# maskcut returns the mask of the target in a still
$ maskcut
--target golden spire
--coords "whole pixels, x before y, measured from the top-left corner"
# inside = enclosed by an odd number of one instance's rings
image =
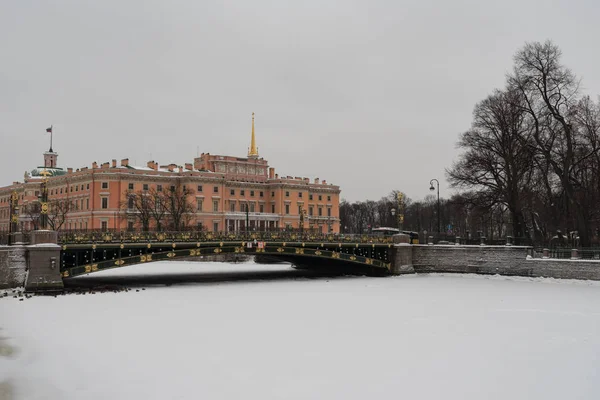
[[[248,153],[248,157],[258,157],[258,153],[256,145],[255,137],[254,122],[254,111],[252,114],[252,127],[251,142],[251,146]]]

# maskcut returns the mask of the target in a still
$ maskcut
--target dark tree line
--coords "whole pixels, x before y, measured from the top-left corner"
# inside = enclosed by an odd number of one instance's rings
[[[573,72],[561,63],[561,50],[549,41],[544,43],[528,43],[515,54],[513,71],[507,75],[505,88],[495,91],[474,106],[472,126],[459,137],[458,146],[462,151],[456,162],[446,170],[448,182],[460,192],[447,199],[440,199],[440,235],[500,238],[510,235],[528,242],[547,243],[559,230],[578,239],[579,245],[588,246],[598,239],[600,208],[600,103],[580,93],[579,81]],[[371,227],[384,226],[397,227],[399,222],[391,215],[391,209],[397,206],[394,193],[380,200],[351,203],[343,201],[340,205],[341,230],[351,233],[367,232]],[[429,196],[419,202],[405,198],[403,229],[412,231],[437,233],[437,198]]]
[[[538,241],[548,240],[557,230],[577,233],[582,246],[590,246],[598,227],[600,187],[600,105],[588,97],[580,95],[579,82],[574,73],[561,63],[561,50],[550,41],[543,43],[528,43],[515,55],[513,72],[508,75],[505,88],[497,91],[475,106],[472,128],[460,136],[459,145],[463,152],[459,159],[446,173],[453,186],[467,190],[472,203],[480,207],[506,207],[510,213],[509,226],[511,234],[518,237],[527,236]]]

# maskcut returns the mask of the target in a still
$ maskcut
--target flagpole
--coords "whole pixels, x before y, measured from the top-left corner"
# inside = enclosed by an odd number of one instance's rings
[[[52,141],[53,129],[53,125],[51,125],[50,131],[51,135],[50,148],[51,153],[53,151],[52,148]]]

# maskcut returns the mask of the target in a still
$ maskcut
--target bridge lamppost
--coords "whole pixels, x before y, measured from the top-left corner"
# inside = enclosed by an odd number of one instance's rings
[[[431,179],[430,182],[430,191],[434,191],[435,189],[433,185],[434,180],[435,181],[437,185],[437,226],[438,236],[439,236],[441,232],[440,221],[440,207],[439,186],[439,181],[436,179]]]
[[[246,202],[245,206],[246,220],[246,232],[250,231],[249,230],[249,202]]]
[[[398,226],[398,222],[395,218],[396,213],[396,209],[394,208],[391,209],[391,214],[393,218],[395,221],[396,226]]]

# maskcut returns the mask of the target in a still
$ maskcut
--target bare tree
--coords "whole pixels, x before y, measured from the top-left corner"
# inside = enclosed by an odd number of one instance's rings
[[[186,230],[191,219],[189,218],[194,211],[194,209],[189,197],[195,193],[185,185],[182,184],[181,180],[177,179],[166,192],[163,192],[162,199],[162,203],[165,208],[171,223],[171,229],[175,231]]]
[[[523,101],[519,92],[514,90],[497,91],[476,105],[473,114],[474,118],[471,129],[461,135],[458,146],[465,150],[456,163],[446,171],[449,180],[453,186],[477,191],[476,195],[469,197],[480,206],[498,210],[497,206],[502,203],[510,209],[514,237],[524,236],[524,220],[522,194],[524,189],[530,184],[532,173],[531,163],[534,155],[532,140],[526,120],[526,114],[523,110]]]
[[[39,229],[41,214],[41,204],[37,201],[33,201],[35,202],[27,203],[24,207],[24,213],[28,218],[32,225],[33,230],[37,230]]]
[[[48,224],[53,230],[57,231],[61,229],[65,222],[69,213],[77,210],[77,206],[75,202],[72,201],[67,198],[63,198],[61,199],[56,199],[49,201],[48,206]]]
[[[537,149],[559,180],[567,202],[568,212],[573,212],[575,216],[575,225],[579,233],[582,245],[590,245],[590,219],[584,203],[583,183],[577,173],[578,168],[589,159],[597,155],[600,149],[597,142],[587,141],[584,146],[577,124],[577,113],[579,82],[571,71],[561,64],[561,50],[551,42],[542,43],[528,43],[516,54],[514,71],[508,80],[511,88],[521,93],[523,98],[523,109],[527,114],[530,121],[531,131]]]
[[[132,216],[139,222],[144,232],[150,231],[150,224],[152,217],[153,202],[152,198],[147,191],[138,190],[137,192],[131,191],[126,191],[126,200],[122,202],[121,209],[125,211],[127,215]]]

